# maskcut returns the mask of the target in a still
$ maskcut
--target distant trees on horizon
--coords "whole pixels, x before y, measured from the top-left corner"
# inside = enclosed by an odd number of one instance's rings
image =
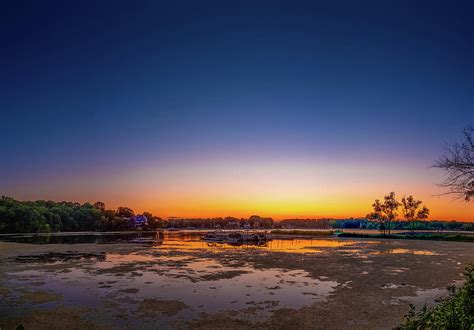
[[[370,214],[366,218],[334,219],[327,218],[319,219],[288,219],[275,221],[271,218],[254,215],[248,218],[223,217],[211,218],[172,218],[165,220],[148,212],[142,213],[148,220],[148,225],[142,229],[147,230],[154,230],[162,228],[193,229],[261,229],[284,228],[293,229],[297,228],[306,229],[377,229],[386,230],[390,229],[405,230],[425,229],[432,230],[473,230],[474,224],[451,221],[441,221],[419,222],[428,216],[429,210],[411,196],[403,199],[401,203],[396,202],[395,194],[389,194],[383,203],[378,202],[376,215]],[[132,219],[135,213],[130,207],[120,207],[115,210],[107,209],[105,203],[97,202],[93,204],[87,203],[43,201],[18,201],[12,198],[3,196],[0,200],[0,233],[56,232],[95,231],[118,231],[135,230]],[[402,209],[403,221],[394,219],[398,213],[398,206]],[[397,209],[390,210],[382,204],[387,203],[393,207],[397,203]],[[389,226],[387,213],[379,213],[383,211],[391,213]]]
[[[0,200],[0,233],[45,232],[92,231],[113,231],[134,230],[134,223],[129,219],[135,215],[130,208],[124,207],[120,207],[116,210],[107,210],[104,203],[98,202],[93,204],[87,203],[82,204],[75,202],[59,202],[39,200],[37,201],[18,201],[10,197],[2,196]],[[157,229],[164,226],[164,222],[161,218],[153,216],[151,213],[147,213],[148,225],[145,229]]]
[[[253,215],[248,218],[223,217],[211,218],[192,218],[188,219],[180,218],[176,218],[168,219],[167,226],[169,228],[173,228],[184,229],[188,228],[199,229],[269,229],[274,228],[275,221],[271,218],[265,217],[261,217],[257,215]]]

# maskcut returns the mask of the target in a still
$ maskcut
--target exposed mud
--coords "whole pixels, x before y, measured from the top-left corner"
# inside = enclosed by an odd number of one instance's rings
[[[93,259],[101,261],[106,259],[106,253],[83,253],[72,251],[65,251],[67,252],[59,253],[50,252],[45,254],[25,255],[19,256],[12,258],[15,262],[25,263],[40,262],[48,263],[63,262],[72,260]]]
[[[28,292],[24,292],[20,299],[19,298],[18,303],[23,304],[42,304],[54,301],[58,301],[62,300],[62,296],[58,294],[53,294],[48,292],[36,291],[30,292],[32,291],[26,291]]]
[[[89,310],[86,308],[69,308],[62,307],[52,310],[37,310],[33,313],[28,314],[22,317],[16,318],[6,318],[2,319],[2,329],[17,329],[20,325],[25,329],[103,329],[112,329],[104,325],[94,324],[94,323],[85,319],[83,315]]]
[[[446,293],[445,288],[451,284],[459,284],[462,271],[467,263],[474,262],[474,243],[447,242],[380,240],[347,240],[320,242],[301,239],[297,242],[274,242],[273,249],[258,247],[253,248],[208,246],[198,241],[176,240],[164,241],[161,246],[152,248],[141,244],[76,244],[73,251],[66,245],[37,245],[10,243],[0,243],[0,328],[15,329],[20,323],[26,328],[155,328],[160,327],[222,329],[256,328],[268,329],[393,328],[400,323],[412,303],[420,308],[425,304],[432,304]]]
[[[7,288],[3,287],[0,286],[0,296],[7,295],[11,293],[11,290]]]
[[[151,317],[159,317],[160,314],[165,314],[163,315],[171,316],[175,315],[181,311],[185,309],[190,308],[187,305],[179,301],[173,300],[175,301],[166,300],[148,299],[144,299],[139,305],[138,311],[144,316]]]

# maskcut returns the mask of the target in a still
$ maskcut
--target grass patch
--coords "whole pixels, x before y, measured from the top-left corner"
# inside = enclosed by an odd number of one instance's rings
[[[271,233],[273,235],[292,235],[313,236],[331,236],[335,233],[332,231],[324,231],[304,230],[272,230]]]
[[[453,241],[462,242],[474,242],[474,235],[448,234],[442,234],[432,233],[426,234],[422,233],[418,234],[393,234],[389,235],[385,234],[370,234],[348,233],[342,233],[337,235],[339,237],[354,238],[374,238],[397,239],[405,239],[428,240]]]
[[[465,282],[464,286],[457,290],[454,286],[449,287],[451,295],[436,306],[430,309],[424,307],[420,312],[416,312],[414,306],[410,305],[411,309],[406,318],[405,322],[400,327],[400,329],[474,329],[474,264],[470,264],[464,271]]]

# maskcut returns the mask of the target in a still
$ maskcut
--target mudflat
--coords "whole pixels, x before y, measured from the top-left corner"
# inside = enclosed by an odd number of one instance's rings
[[[158,328],[234,328],[294,329],[393,328],[400,324],[412,303],[419,308],[426,304],[430,305],[447,294],[446,287],[453,284],[460,286],[464,267],[474,260],[474,243],[404,240],[321,238],[296,238],[276,239],[265,246],[231,246],[220,244],[208,244],[199,240],[199,235],[166,235],[155,243],[141,244],[126,242],[111,244],[36,244],[0,242],[0,329],[14,329],[20,324],[27,328]]]

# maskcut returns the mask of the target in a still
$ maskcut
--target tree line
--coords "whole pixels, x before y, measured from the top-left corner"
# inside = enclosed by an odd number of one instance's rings
[[[253,215],[248,218],[223,217],[209,218],[174,218],[168,219],[167,226],[168,228],[187,229],[185,228],[200,229],[269,229],[274,228],[274,219],[267,217],[262,217],[257,215]]]
[[[35,201],[19,201],[10,197],[2,196],[0,200],[0,233],[70,232],[85,231],[121,231],[136,230],[132,220],[136,213],[130,207],[119,207],[115,210],[107,209],[104,203],[100,202],[93,203],[59,202],[41,200]],[[241,229],[273,228],[273,219],[255,215],[246,219],[229,217],[223,218],[199,219],[170,219],[166,221],[148,212],[142,213],[149,221],[141,230],[154,230],[162,228],[175,228],[184,229],[188,228],[205,229]]]
[[[115,210],[107,209],[104,203],[98,202],[93,204],[87,203],[43,201],[18,201],[12,198],[3,196],[0,200],[0,233],[54,232],[101,231],[124,231],[136,229],[130,219],[136,214],[130,207],[119,207]],[[381,211],[375,216],[370,214],[367,218],[355,219],[287,219],[279,221],[275,221],[271,218],[254,215],[248,218],[223,217],[194,219],[172,218],[165,220],[148,212],[142,213],[148,218],[148,224],[142,229],[153,230],[164,228],[189,229],[271,229],[275,228],[328,229],[349,229],[414,230],[473,230],[474,224],[451,221],[420,221],[420,216],[426,213],[420,203],[410,196],[397,205],[402,209],[406,220],[402,221],[390,218]],[[376,202],[377,209],[386,210],[383,202]],[[394,203],[391,199],[394,195],[388,194],[390,203]],[[424,211],[419,213],[412,210],[415,205],[417,210]]]
[[[366,218],[361,218],[357,219],[288,219],[279,221],[275,223],[274,228],[293,229],[332,229],[337,230],[342,229],[356,229],[383,230],[378,222],[370,220]],[[451,221],[438,221],[438,220],[414,222],[406,222],[405,220],[398,220],[391,221],[390,226],[391,230],[404,230],[408,231],[419,230],[424,230],[441,231],[445,230],[464,231],[470,231],[474,230],[474,223]],[[388,229],[386,224],[385,231],[389,230]]]
[[[129,219],[135,215],[132,209],[125,207],[120,207],[115,210],[107,210],[103,202],[97,202],[93,204],[87,203],[82,204],[75,202],[58,202],[41,200],[35,201],[18,201],[10,197],[2,196],[0,200],[0,233],[52,232],[97,231],[113,231],[134,230],[134,223]],[[148,212],[143,213],[148,219],[148,224],[144,229],[152,230],[164,227],[165,222],[160,218],[155,216]]]

